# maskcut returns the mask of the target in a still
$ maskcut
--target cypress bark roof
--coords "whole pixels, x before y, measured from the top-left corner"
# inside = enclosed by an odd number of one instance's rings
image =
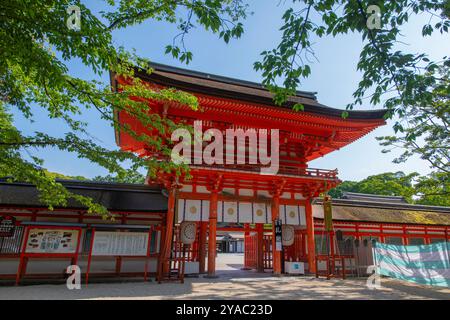
[[[356,196],[351,199],[332,199],[332,208],[333,220],[390,223],[414,224],[437,225],[450,225],[450,207],[430,206],[409,204],[399,201],[399,199],[394,199],[388,200],[393,197],[385,196],[373,196],[361,194],[361,198]],[[324,219],[322,203],[322,199],[315,199],[313,203],[313,212],[314,218],[320,219]]]

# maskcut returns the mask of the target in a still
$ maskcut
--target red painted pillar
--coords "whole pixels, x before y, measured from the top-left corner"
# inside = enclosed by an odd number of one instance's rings
[[[257,225],[256,223],[257,237],[257,271],[260,272],[264,272],[264,261],[263,242],[264,226],[262,223],[258,223]]]
[[[425,244],[427,245],[431,244],[431,242],[429,236],[427,227],[425,225],[424,229],[425,237]]]
[[[199,273],[205,273],[206,267],[205,261],[206,259],[206,253],[207,233],[207,229],[208,223],[203,221],[200,224],[199,245]]]
[[[316,272],[315,259],[316,261],[315,255],[315,251],[314,228],[314,221],[312,212],[311,197],[306,200],[305,206],[305,210],[307,230],[307,239],[308,257],[309,272],[314,273]]]
[[[281,274],[281,251],[277,251],[276,248],[275,226],[275,221],[278,219],[279,215],[279,195],[277,194],[273,196],[272,203],[271,211],[272,215],[272,257],[273,273],[276,274]]]
[[[245,223],[244,226],[245,230],[246,230],[244,233],[245,236],[247,236],[251,233],[248,231],[247,231],[250,227],[250,224],[249,223]]]
[[[406,227],[404,226],[402,226],[402,241],[403,245],[407,245],[409,244],[409,240],[407,234]]]
[[[163,273],[168,271],[169,266],[168,265],[168,260],[170,257],[170,253],[172,248],[173,232],[173,228],[175,213],[176,190],[177,192],[176,186],[172,186],[168,191],[169,192],[168,201],[168,208],[166,218],[166,225],[164,229],[163,236],[162,246],[160,250],[160,263],[159,274],[160,280]]]
[[[208,252],[208,277],[215,277],[216,247],[216,236],[217,218],[218,196],[218,191],[219,190],[215,189],[211,191],[210,203],[209,220],[209,229]]]

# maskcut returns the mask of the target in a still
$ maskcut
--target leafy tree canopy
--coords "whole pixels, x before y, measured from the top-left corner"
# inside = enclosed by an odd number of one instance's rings
[[[149,174],[153,175],[160,170],[174,170],[178,173],[187,168],[168,162],[160,162],[150,158],[142,158],[131,153],[106,149],[89,134],[86,123],[78,120],[85,110],[95,108],[101,118],[140,141],[164,154],[170,154],[167,135],[177,126],[170,121],[149,113],[150,109],[144,100],[131,100],[131,96],[176,102],[198,109],[198,102],[192,95],[171,89],[155,91],[149,88],[134,75],[134,66],[141,67],[151,72],[146,61],[113,45],[111,30],[143,22],[148,19],[179,23],[180,34],[177,43],[184,44],[184,36],[195,24],[217,34],[226,41],[241,36],[243,25],[239,22],[246,16],[246,7],[240,0],[191,0],[159,0],[105,1],[105,10],[97,16],[80,1],[62,0],[37,1],[33,0],[5,0],[0,3],[0,175],[35,184],[40,192],[41,201],[50,207],[66,205],[69,198],[73,198],[88,207],[88,211],[107,215],[107,210],[86,197],[70,193],[43,169],[43,160],[33,154],[35,150],[49,147],[72,153],[80,158],[84,158],[105,168],[119,180],[132,176],[138,168],[149,168]],[[68,130],[60,135],[51,136],[44,132],[24,133],[13,124],[12,111],[21,114],[32,121],[37,113],[47,114],[49,119],[63,121]],[[99,76],[105,72],[112,71],[127,77],[133,85],[125,87],[120,93],[111,92],[109,83],[102,83],[95,79],[85,80],[69,73],[67,62],[77,59]],[[161,135],[157,137],[134,132],[130,127],[121,125],[113,118],[112,109],[123,110],[134,117],[145,127],[159,131]],[[79,30],[66,27],[70,15],[68,7],[75,4],[81,10],[82,24]],[[179,47],[171,47],[169,51],[178,59],[189,62],[192,54],[180,51]],[[124,163],[131,163],[128,169],[124,169]]]
[[[145,176],[141,174],[138,172],[131,172],[131,173],[123,177],[114,176],[109,174],[110,175],[102,176],[97,176],[92,179],[92,181],[104,182],[121,183],[140,184],[144,184],[145,180]]]
[[[447,174],[441,172],[439,173],[433,173],[429,176],[425,177],[419,177],[416,186],[415,184],[416,194],[420,197],[415,203],[427,205],[450,206],[450,180]]]
[[[450,57],[446,56],[434,61],[424,52],[417,53],[398,50],[402,42],[402,29],[414,15],[425,15],[429,17],[428,23],[422,26],[422,36],[427,37],[436,33],[441,34],[443,43],[449,43],[448,33],[450,26],[450,0],[421,0],[417,1],[405,0],[388,1],[346,0],[292,0],[292,6],[283,15],[282,37],[277,47],[263,52],[261,60],[255,63],[255,69],[262,71],[264,78],[263,83],[275,93],[275,98],[280,104],[284,102],[287,96],[293,94],[303,79],[311,74],[311,65],[315,59],[314,51],[311,45],[313,41],[328,36],[336,37],[343,34],[354,33],[360,34],[364,45],[356,68],[362,73],[362,78],[353,94],[354,101],[348,104],[347,108],[352,109],[368,101],[374,105],[381,104],[388,112],[386,117],[394,120],[394,131],[398,135],[380,138],[387,151],[398,146],[405,151],[394,162],[403,162],[415,154],[429,162],[433,169],[446,174],[450,180],[449,148],[449,126],[450,112],[449,108],[450,86],[449,77]],[[346,117],[348,113],[344,111],[342,117]],[[278,86],[279,80],[284,85]]]
[[[198,108],[198,101],[191,95],[170,89],[156,91],[150,89],[134,75],[134,65],[150,71],[146,60],[114,46],[111,33],[115,29],[123,28],[149,20],[165,21],[177,24],[180,31],[166,48],[166,53],[188,64],[193,55],[186,47],[185,36],[198,26],[216,34],[226,42],[241,35],[248,8],[244,0],[154,0],[104,1],[105,8],[100,14],[93,13],[83,2],[75,0],[3,0],[0,4],[0,175],[36,184],[41,194],[41,200],[49,206],[65,205],[68,198],[75,198],[88,207],[90,212],[107,213],[106,209],[93,203],[91,199],[70,193],[43,170],[43,160],[33,154],[33,150],[51,147],[75,154],[107,169],[112,175],[122,179],[139,168],[149,168],[149,174],[154,175],[160,170],[174,170],[178,173],[185,168],[124,152],[106,149],[90,136],[85,122],[78,120],[86,109],[95,109],[101,118],[164,154],[169,154],[167,133],[175,128],[176,124],[149,113],[149,106],[142,100],[130,100],[130,96],[180,102],[194,109]],[[398,145],[407,151],[398,160],[403,161],[413,154],[418,154],[436,169],[435,178],[444,174],[444,181],[449,179],[448,148],[448,110],[450,57],[433,61],[424,53],[413,53],[396,50],[401,38],[401,30],[413,15],[429,15],[429,21],[421,30],[423,37],[436,33],[442,34],[444,44],[448,39],[450,5],[448,0],[316,0],[293,0],[284,2],[292,5],[282,17],[282,35],[278,47],[264,51],[254,66],[264,77],[263,83],[275,93],[275,102],[281,104],[301,84],[301,79],[309,76],[314,55],[311,42],[326,36],[336,37],[348,33],[359,33],[364,44],[357,67],[363,76],[354,93],[354,101],[348,104],[350,109],[361,105],[366,97],[373,104],[381,104],[388,110],[387,117],[395,119],[394,129],[398,135],[383,139],[386,147]],[[133,85],[125,87],[121,93],[111,92],[109,85],[95,79],[85,80],[70,73],[66,62],[72,60],[80,61],[98,76],[105,72],[112,71],[128,77]],[[28,134],[13,124],[12,112],[20,113],[31,121],[37,113],[46,113],[49,119],[64,121],[67,131],[53,136],[40,131]],[[118,124],[112,115],[111,108],[123,110],[136,118],[144,126],[163,133],[158,137],[135,133],[132,128]],[[82,24],[80,31],[67,28],[68,8],[71,4],[81,9]],[[368,9],[369,5],[378,5],[380,28],[368,27],[375,16]],[[132,163],[128,169],[124,169],[124,163]],[[302,105],[296,105],[295,110],[302,110]]]
[[[45,169],[43,169],[43,170],[47,176],[48,176],[55,179],[68,180],[74,180],[85,181],[89,180],[89,179],[83,176],[70,176],[54,172],[49,171]]]
[[[428,205],[445,206],[450,206],[450,182],[443,173],[439,174],[434,173],[428,176],[421,176],[417,173],[406,174],[400,171],[395,173],[391,172],[370,176],[360,181],[344,181],[337,187],[329,191],[329,195],[333,198],[342,198],[344,192],[352,192],[370,194],[394,196],[401,196],[405,198],[407,202],[412,203]]]
[[[444,68],[439,71],[443,80],[440,84],[433,83],[428,89],[433,99],[427,103],[417,103],[411,104],[410,108],[406,111],[406,115],[401,121],[404,125],[397,127],[397,135],[393,136],[377,137],[381,144],[387,148],[382,151],[386,153],[399,148],[403,151],[400,156],[394,159],[395,164],[405,162],[412,156],[416,155],[430,164],[435,169],[445,175],[450,180],[449,166],[450,160],[450,136],[449,132],[450,120],[449,77],[449,68]]]

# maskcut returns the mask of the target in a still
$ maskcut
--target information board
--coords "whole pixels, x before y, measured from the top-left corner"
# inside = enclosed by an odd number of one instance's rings
[[[28,235],[25,251],[27,253],[45,253],[68,254],[76,253],[77,245],[78,244],[79,230],[63,229],[30,228]]]
[[[92,251],[92,256],[146,256],[148,248],[148,240],[149,234],[144,232],[116,232],[96,231],[94,234],[93,246]]]

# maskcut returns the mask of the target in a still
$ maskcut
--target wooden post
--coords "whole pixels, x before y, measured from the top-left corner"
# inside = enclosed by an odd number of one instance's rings
[[[216,236],[217,218],[218,196],[218,189],[213,189],[211,192],[210,202],[209,221],[209,228],[208,251],[208,277],[215,277],[216,247]]]
[[[158,271],[159,273],[159,281],[161,281],[162,277],[165,272],[170,272],[168,264],[168,260],[170,257],[170,253],[172,249],[173,232],[173,228],[175,213],[176,192],[177,190],[175,185],[169,188],[168,193],[169,191],[168,200],[168,208],[166,218],[166,223],[163,241],[162,242],[162,246],[160,254],[160,267]]]
[[[257,225],[256,223],[257,237],[257,271],[260,272],[264,272],[264,259],[263,244],[264,226],[262,223],[258,223]]]
[[[205,263],[206,255],[207,232],[208,223],[201,220],[200,224],[199,245],[199,249],[198,247],[199,253],[199,273],[205,273],[206,267]]]
[[[165,249],[164,248],[165,242],[164,244],[166,226],[165,225],[164,220],[162,220],[161,223],[159,230],[159,238],[158,242],[159,244],[159,250],[157,259],[157,276],[158,280],[159,278],[162,274],[161,267],[162,267],[162,263],[163,253]]]
[[[330,248],[331,268],[332,275],[333,274],[334,274],[336,269],[335,264],[335,249],[334,236],[334,232],[329,230],[328,235],[329,242]]]
[[[307,230],[307,237],[308,259],[309,271],[310,273],[314,273],[316,272],[315,251],[314,228],[314,221],[312,211],[311,198],[308,198],[305,204],[305,210]]]
[[[148,262],[150,254],[152,241],[153,226],[149,228],[149,230],[147,246],[147,250],[145,259],[145,263],[144,268],[145,266],[144,273],[144,280],[146,283],[148,276],[147,278],[148,272]]]
[[[402,227],[402,244],[406,246],[407,245],[409,244],[409,240],[407,234],[406,227],[404,224]]]
[[[122,261],[122,257],[118,256],[117,258],[116,256],[116,260],[115,271],[116,275],[119,276],[121,272]]]
[[[87,267],[85,277],[86,286],[88,285],[90,269],[91,265],[92,258],[92,254],[94,242],[95,234],[95,228],[92,228],[90,242],[89,252],[88,256]]]
[[[280,198],[278,193],[273,196],[272,203],[271,211],[272,215],[272,257],[273,273],[277,275],[281,274],[281,251],[277,251],[276,248],[275,226],[275,221],[278,219],[279,215],[279,200]]]

